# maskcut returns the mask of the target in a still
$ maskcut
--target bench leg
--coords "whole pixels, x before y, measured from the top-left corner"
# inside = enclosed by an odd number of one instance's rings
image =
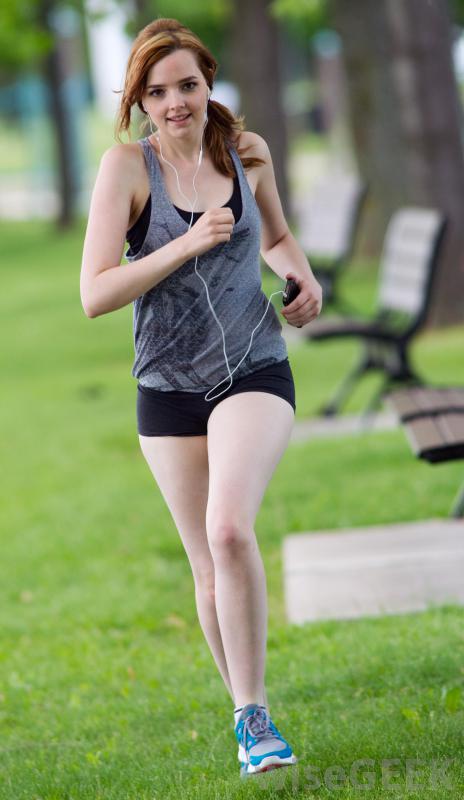
[[[392,382],[388,376],[382,382],[380,386],[371,397],[361,416],[361,428],[365,430],[370,427],[370,424],[375,416],[375,412],[379,411],[381,404],[382,397],[386,392]]]
[[[412,367],[410,362],[408,348],[408,341],[403,341],[393,342],[387,345],[384,366],[387,373],[393,381],[405,383],[414,383],[419,385],[423,385],[423,381],[416,373]]]
[[[403,385],[423,385],[423,381],[412,369],[409,363],[405,344],[390,343],[386,344],[368,341],[364,345],[364,350],[359,361],[347,376],[343,380],[341,384],[327,404],[320,409],[319,413],[325,416],[334,416],[339,413],[355,384],[364,374],[373,369],[380,370],[386,375],[385,380],[369,402],[365,412],[366,419],[370,417],[375,408],[379,406],[381,397],[392,384],[396,383]]]
[[[363,354],[360,360],[344,379],[332,397],[330,401],[321,408],[319,413],[325,416],[334,416],[340,411],[343,404],[346,400],[354,385],[365,372],[372,368],[372,364],[368,354]]]

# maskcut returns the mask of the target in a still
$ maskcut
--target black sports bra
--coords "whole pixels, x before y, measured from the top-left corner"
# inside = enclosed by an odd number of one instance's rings
[[[135,255],[140,249],[146,237],[148,229],[151,213],[151,192],[144,207],[140,215],[136,221],[127,232],[126,239],[130,246],[129,255]],[[235,219],[235,223],[239,222],[242,212],[242,202],[239,179],[237,174],[235,174],[233,192],[228,202],[221,207],[230,207]],[[192,216],[192,212],[184,209],[179,208],[173,204],[173,206],[184,220],[189,223]],[[204,212],[193,212],[193,223],[195,223]]]

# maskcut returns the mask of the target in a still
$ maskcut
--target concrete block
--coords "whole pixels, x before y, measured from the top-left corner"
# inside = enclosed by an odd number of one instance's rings
[[[286,536],[283,542],[283,560],[285,603],[288,622],[295,623],[326,619],[346,619],[423,610],[430,606],[451,603],[464,604],[464,520],[440,519],[351,529],[292,534]]]

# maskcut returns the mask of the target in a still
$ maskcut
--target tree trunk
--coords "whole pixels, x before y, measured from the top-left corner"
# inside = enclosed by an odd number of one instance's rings
[[[69,42],[61,41],[53,17],[60,5],[54,0],[40,0],[40,21],[43,29],[53,36],[52,47],[45,56],[43,63],[43,74],[48,92],[49,111],[56,145],[58,193],[60,201],[57,223],[58,227],[64,229],[72,225],[75,214],[77,198],[78,158],[74,137],[77,132],[71,128],[76,121],[75,110],[71,105],[70,99],[71,87],[64,82],[71,76],[71,56]],[[77,100],[75,96],[71,101]]]
[[[448,218],[448,228],[434,287],[434,294],[428,324],[437,326],[461,322],[464,318],[464,236],[462,221],[464,214],[464,162],[461,134],[460,104],[453,70],[451,50],[451,30],[446,0],[384,0],[374,3],[369,0],[332,0],[334,24],[343,39],[353,139],[361,175],[368,184],[369,196],[362,234],[365,252],[378,254],[389,217],[401,205],[414,204],[442,209]]]
[[[132,5],[134,13],[130,15],[130,24],[128,28],[130,31],[130,35],[134,38],[142,28],[161,16],[158,12],[157,5],[155,0],[132,0]],[[122,6],[124,9],[125,5],[123,2]]]
[[[271,0],[236,0],[233,4],[234,14],[231,34],[229,71],[232,79],[237,85],[241,94],[241,113],[245,115],[245,127],[263,136],[268,144],[274,165],[277,186],[285,216],[289,219],[290,214],[286,165],[287,155],[288,134],[283,104],[280,59],[281,42],[277,25],[270,14]]]

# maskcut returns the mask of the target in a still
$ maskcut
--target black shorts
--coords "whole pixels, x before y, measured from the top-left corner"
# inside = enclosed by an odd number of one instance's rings
[[[294,381],[288,358],[280,362],[268,366],[232,382],[232,386],[220,395],[209,401],[204,399],[208,390],[200,392],[170,391],[162,391],[137,384],[137,403],[136,408],[138,433],[145,436],[183,436],[206,435],[208,418],[215,406],[224,399],[235,394],[248,391],[261,391],[277,395],[288,401],[295,412],[296,409]],[[221,384],[216,391],[221,391]]]

